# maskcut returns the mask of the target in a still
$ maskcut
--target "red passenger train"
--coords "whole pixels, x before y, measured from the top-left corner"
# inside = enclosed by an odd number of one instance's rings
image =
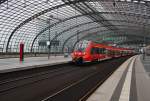
[[[99,61],[108,59],[113,58],[124,56],[131,55],[133,54],[133,50],[126,48],[119,48],[111,46],[109,46],[102,44],[95,43],[91,41],[83,40],[85,41],[81,41],[76,45],[75,49],[71,55],[72,57],[72,61],[76,63],[82,63],[86,62]]]

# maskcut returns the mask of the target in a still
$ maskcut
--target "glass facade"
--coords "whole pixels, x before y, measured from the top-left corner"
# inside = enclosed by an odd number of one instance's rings
[[[0,3],[0,53],[13,52],[19,52],[19,44],[24,42],[25,48],[25,52],[43,52],[43,53],[48,51],[48,46],[45,44],[40,44],[38,43],[50,41],[51,52],[63,52],[64,48],[68,48],[72,49],[77,41],[85,39],[100,42],[102,42],[101,37],[105,41],[107,41],[108,37],[115,39],[120,40],[119,43],[126,44],[134,44],[137,40],[143,42],[143,36],[147,35],[146,37],[147,41],[145,42],[150,43],[148,34],[150,30],[149,28],[150,26],[150,1],[148,0],[88,0],[2,0]],[[56,45],[51,44],[57,41],[60,43]],[[108,35],[106,40],[104,36],[107,34]],[[121,39],[118,34],[122,35]],[[117,36],[119,38],[113,38]],[[113,41],[117,44],[115,40]]]

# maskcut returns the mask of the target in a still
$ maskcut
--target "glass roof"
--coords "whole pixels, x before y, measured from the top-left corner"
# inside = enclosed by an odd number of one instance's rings
[[[149,21],[150,15],[150,0],[1,0],[0,3],[0,52],[19,52],[19,45],[22,41],[25,45],[25,52],[31,52],[37,50],[39,47],[39,42],[44,41],[48,41],[59,40],[60,43],[59,46],[61,48],[65,46],[72,47],[78,40],[78,36],[80,40],[85,38],[89,40],[97,41],[100,37],[95,37],[104,33],[109,35],[109,33],[117,34],[132,35],[136,34],[138,36],[142,35],[147,37],[147,43],[149,43],[149,35],[150,19]],[[127,40],[128,42],[128,38],[124,38],[123,42]],[[132,37],[135,41],[136,41],[136,37]],[[140,40],[144,40],[142,36]]]

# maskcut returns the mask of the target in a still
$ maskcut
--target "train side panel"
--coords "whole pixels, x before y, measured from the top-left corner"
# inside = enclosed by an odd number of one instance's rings
[[[119,48],[111,46],[104,45],[102,44],[98,44],[90,41],[90,43],[89,41],[87,45],[86,43],[86,48],[85,46],[83,50],[81,50],[79,49],[74,51],[72,54],[73,63],[74,62],[80,63],[87,62],[97,61],[101,60],[113,58],[117,58],[122,56],[133,55],[130,53],[133,53],[133,51],[129,49],[125,48]],[[82,45],[80,45],[80,46],[84,45],[85,44],[81,43]]]

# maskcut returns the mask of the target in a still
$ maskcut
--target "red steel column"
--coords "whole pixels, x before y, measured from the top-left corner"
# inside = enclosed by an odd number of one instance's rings
[[[24,60],[24,44],[22,43],[20,43],[20,62]]]

